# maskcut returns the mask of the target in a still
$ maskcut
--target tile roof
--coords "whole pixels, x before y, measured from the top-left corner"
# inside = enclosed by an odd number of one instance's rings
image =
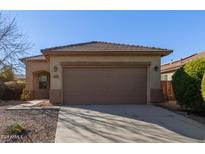
[[[135,45],[124,44],[116,43],[104,42],[96,41],[92,41],[90,42],[80,43],[67,45],[54,47],[50,48],[46,48],[41,50],[42,53],[47,52],[51,52],[53,51],[58,52],[75,51],[73,52],[78,51],[82,52],[91,51],[91,52],[93,51],[97,52],[98,51],[120,51],[124,52],[128,51],[139,52],[161,52],[166,53],[162,55],[167,55],[173,51],[169,49],[164,49],[160,48],[143,46]],[[38,55],[36,56],[26,57],[19,60],[23,61],[44,60],[46,60],[46,57],[43,55]]]
[[[177,70],[179,68],[188,62],[194,59],[202,57],[205,57],[205,51],[201,51],[203,52],[196,53],[192,55],[188,56],[184,58],[182,58],[178,60],[172,61],[168,63],[164,64],[161,65],[161,72],[163,73]]]
[[[23,61],[28,60],[28,61],[32,60],[30,61],[35,60],[46,60],[46,58],[42,55],[38,55],[34,56],[26,57],[19,60]]]
[[[136,45],[132,45],[116,43],[104,42],[96,41],[92,41],[90,42],[80,43],[76,44],[72,44],[63,46],[59,46],[50,48],[43,49],[41,50],[42,52],[47,51],[148,51],[161,52],[163,51],[172,52],[172,50],[168,49],[157,48],[153,47],[149,47]]]

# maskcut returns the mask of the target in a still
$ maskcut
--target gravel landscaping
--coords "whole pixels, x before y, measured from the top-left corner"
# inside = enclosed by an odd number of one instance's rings
[[[59,109],[55,109],[29,110],[7,110],[7,108],[18,104],[22,102],[14,101],[9,101],[7,102],[0,102],[0,141],[1,143],[14,142],[26,142],[33,143],[40,142],[47,143],[54,142],[55,140],[55,136],[58,118]],[[26,133],[23,135],[8,135],[5,133],[5,129],[9,126],[14,124],[18,124],[26,130]]]

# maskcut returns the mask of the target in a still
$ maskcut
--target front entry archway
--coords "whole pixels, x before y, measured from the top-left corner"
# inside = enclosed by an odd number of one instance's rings
[[[34,97],[36,99],[49,99],[49,95],[50,83],[50,73],[46,71],[37,71],[39,72],[34,72],[33,75],[33,79],[34,83],[33,81]]]

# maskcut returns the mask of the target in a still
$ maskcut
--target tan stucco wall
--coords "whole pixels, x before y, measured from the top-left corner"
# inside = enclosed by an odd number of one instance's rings
[[[156,89],[160,89],[160,70],[157,71],[159,72],[154,71],[154,67],[157,66],[160,68],[160,56],[51,56],[50,59],[51,86],[51,90],[61,90],[62,88],[62,68],[60,63],[63,62],[78,62],[82,61],[83,62],[95,62],[99,61],[102,62],[126,62],[151,62],[150,71],[150,77],[149,75],[150,81],[150,88]],[[56,66],[58,67],[58,71],[56,72],[54,72],[53,67]],[[56,76],[57,74],[58,78],[53,78],[54,74]]]
[[[172,77],[175,72],[170,72],[168,73],[162,73],[161,76],[161,81],[163,79],[163,75],[167,75],[167,81],[172,81]]]
[[[54,103],[62,103],[62,69],[61,62],[150,62],[151,64],[149,68],[147,69],[148,73],[148,91],[147,96],[150,101],[148,102],[159,102],[160,98],[160,70],[156,71],[154,69],[155,66],[158,66],[160,69],[160,56],[93,56],[95,55],[89,56],[82,56],[73,55],[71,56],[51,56],[49,60],[49,63],[45,61],[46,62],[40,61],[29,61],[25,62],[26,64],[26,75],[27,89],[31,91],[33,91],[33,72],[43,71],[47,71],[50,72],[50,100]],[[57,66],[58,69],[57,72],[54,72],[54,66]]]
[[[33,89],[33,72],[42,71],[48,71],[49,73],[49,64],[47,62],[39,61],[27,61],[26,63],[25,61],[26,69],[26,87],[27,89],[32,91]]]

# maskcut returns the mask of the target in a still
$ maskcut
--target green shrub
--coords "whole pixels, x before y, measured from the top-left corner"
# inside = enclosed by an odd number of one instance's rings
[[[201,87],[202,97],[205,104],[205,73],[204,73],[201,84]]]
[[[25,88],[24,88],[22,93],[21,96],[21,100],[29,100],[30,98],[30,94],[29,90],[28,90]]]
[[[25,129],[21,126],[19,124],[15,123],[16,124],[13,124],[9,126],[5,129],[6,134],[11,135],[23,135],[25,133]]]
[[[205,58],[200,58],[189,62],[179,69],[177,70],[173,76],[172,82],[173,90],[174,91],[177,102],[183,109],[187,109],[195,111],[200,111],[205,110],[205,106],[202,95],[201,90],[201,81],[203,77],[205,70]]]

